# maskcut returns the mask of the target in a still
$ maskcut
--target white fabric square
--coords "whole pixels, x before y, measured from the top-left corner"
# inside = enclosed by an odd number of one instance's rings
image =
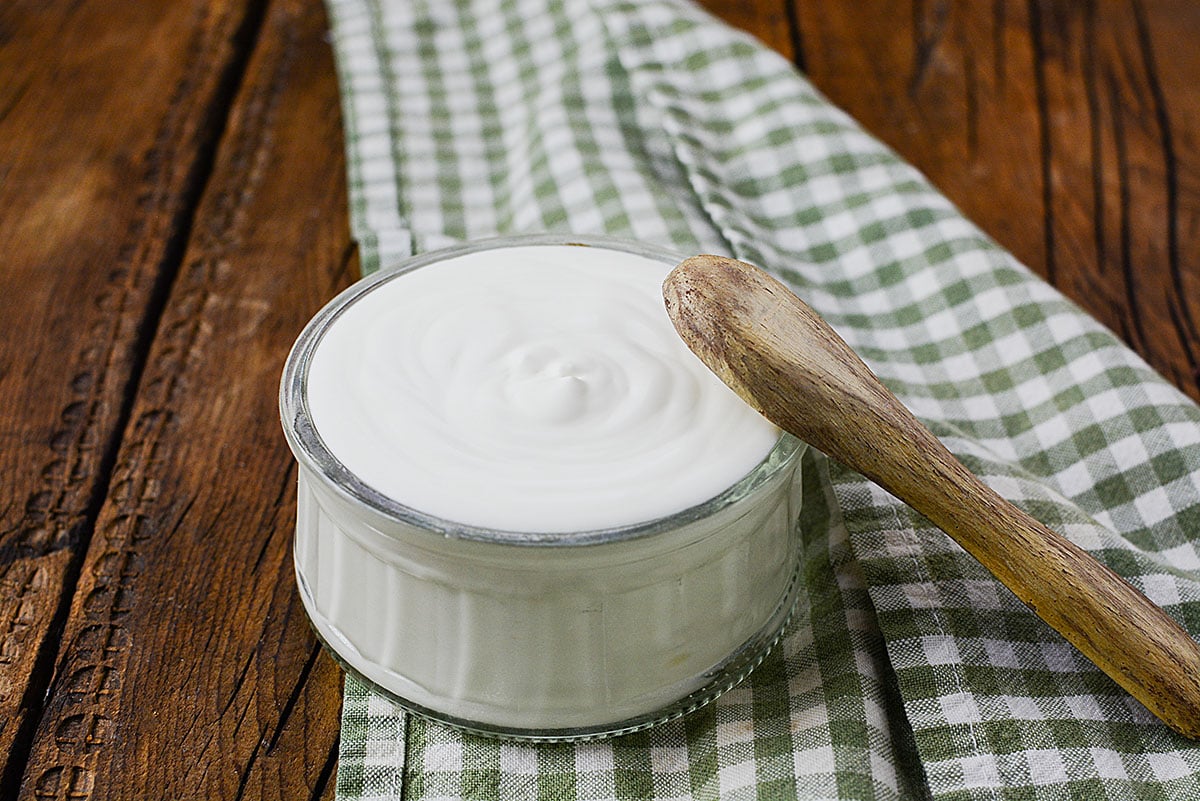
[[[996,786],[1001,783],[997,762],[995,756],[990,754],[978,754],[965,757],[957,762],[961,769],[963,786],[967,788],[986,787]]]
[[[1025,752],[1030,772],[1032,783],[1036,785],[1064,784],[1068,779],[1062,760],[1061,753],[1056,749],[1034,749]]]
[[[943,715],[949,724],[970,724],[978,722],[981,718],[979,708],[975,701],[974,696],[965,692],[960,692],[942,697],[940,701]]]
[[[718,776],[721,794],[731,793],[743,788],[752,787],[756,785],[757,778],[756,763],[750,759],[727,765],[719,765],[718,770]]]
[[[683,746],[652,746],[649,751],[653,773],[679,773],[686,772],[689,766],[688,749]]]
[[[1187,763],[1179,755],[1172,753],[1162,753],[1156,754],[1152,753],[1145,755],[1158,781],[1168,781],[1186,776],[1192,772]]]
[[[1122,755],[1115,751],[1105,748],[1089,748],[1088,752],[1092,759],[1098,774],[1101,778],[1118,779],[1129,779],[1128,774],[1125,768]]]
[[[463,742],[456,740],[430,743],[425,746],[423,756],[424,766],[427,771],[457,771],[463,768],[462,752]]]
[[[962,660],[956,644],[952,637],[945,635],[936,635],[919,638],[928,664],[935,665],[960,664]]]
[[[796,776],[811,776],[834,773],[836,765],[832,746],[823,746],[815,749],[797,750],[792,757]]]
[[[615,765],[612,745],[606,742],[587,742],[578,745],[575,752],[576,770],[581,773],[612,773]]]
[[[499,750],[499,762],[501,770],[510,773],[522,775],[536,775],[538,771],[537,749],[534,747],[517,743],[501,743]]]
[[[1003,697],[1013,719],[1021,720],[1040,720],[1045,717],[1035,700],[1027,696],[1013,695]]]

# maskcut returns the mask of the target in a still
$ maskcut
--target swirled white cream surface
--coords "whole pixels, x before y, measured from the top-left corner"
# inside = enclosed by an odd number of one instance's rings
[[[312,424],[332,454],[371,488],[410,508],[458,523],[500,530],[548,533],[594,530],[654,520],[702,503],[732,486],[762,461],[778,440],[779,431],[740,400],[690,352],[674,330],[662,304],[661,284],[672,264],[631,253],[594,246],[534,245],[488,249],[455,256],[386,280],[343,310],[324,334],[314,352],[306,385]]]

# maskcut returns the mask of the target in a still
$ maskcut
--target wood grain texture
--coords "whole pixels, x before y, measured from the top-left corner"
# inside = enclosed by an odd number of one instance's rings
[[[663,286],[667,311],[683,340],[731,389],[776,425],[872,480],[931,520],[968,552],[1035,613],[1172,729],[1190,738],[1200,738],[1200,646],[1165,612],[1085,551],[1008,502],[968,471],[880,382],[848,345],[813,311],[780,282],[759,269],[729,258],[703,255],[686,259],[669,274]]]
[[[0,7],[0,205],[1,264],[0,275],[0,398],[0,660],[0,796],[19,776],[31,727],[38,714],[62,621],[106,486],[117,441],[128,412],[129,384],[139,374],[164,277],[170,274],[227,101],[226,96],[237,72],[238,42],[252,21],[243,5],[231,2],[151,4],[11,2]]]
[[[178,270],[162,310],[68,614],[47,700],[32,741],[20,798],[330,798],[340,711],[340,672],[316,646],[296,594],[290,546],[294,522],[294,467],[280,431],[276,399],[281,365],[302,324],[355,273],[349,236],[337,92],[320,4],[282,0],[271,4],[238,92]]]
[[[838,0],[760,0],[745,4],[728,0],[702,0],[702,5],[733,22],[776,25],[776,30],[759,35],[801,66],[819,89],[920,170],[991,236],[1125,340],[1172,383],[1200,400],[1200,98],[1194,88],[1200,65],[1200,5],[1183,0],[995,1],[964,3],[931,0],[842,2]]]
[[[331,798],[340,683],[336,668],[313,646],[295,597],[286,551],[292,524],[291,464],[274,420],[274,386],[284,352],[305,319],[356,272],[349,243],[336,83],[319,0],[9,0],[0,9],[0,529],[0,798],[50,798],[185,797]],[[701,0],[806,69],[818,87],[921,169],[990,234],[1117,331],[1178,386],[1199,397],[1200,105],[1193,83],[1200,72],[1200,10],[1187,0],[980,1]]]

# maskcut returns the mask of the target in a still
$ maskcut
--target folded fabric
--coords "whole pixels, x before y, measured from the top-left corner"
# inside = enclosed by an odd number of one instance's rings
[[[817,93],[791,65],[756,42],[679,0],[328,0],[343,96],[353,227],[367,271],[448,243],[495,235],[547,231],[612,234],[695,252],[730,254],[773,271],[828,320],[913,411],[985,482],[1107,563],[1196,634],[1200,626],[1200,411],[1103,329],[984,236],[921,177]],[[803,466],[804,599],[781,644],[751,678],[696,714],[634,735],[583,744],[533,745],[487,740],[406,715],[351,678],[347,681],[337,788],[339,798],[660,799],[1200,799],[1200,748],[1171,732],[1046,626],[938,529],[862,477],[811,452]]]

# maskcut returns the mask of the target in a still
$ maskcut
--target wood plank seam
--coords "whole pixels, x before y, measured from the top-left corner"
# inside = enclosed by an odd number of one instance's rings
[[[187,257],[172,287],[170,306],[155,335],[154,350],[137,390],[139,413],[129,427],[90,552],[100,551],[80,586],[81,601],[71,614],[81,628],[62,650],[59,675],[66,678],[53,684],[39,731],[39,763],[52,763],[33,783],[36,788],[47,777],[57,781],[63,776],[92,776],[101,754],[99,746],[81,756],[61,749],[60,729],[82,716],[103,715],[112,721],[120,710],[123,688],[117,684],[101,687],[89,682],[97,665],[111,669],[112,676],[126,676],[133,637],[120,621],[131,611],[143,565],[143,551],[152,538],[169,536],[161,525],[164,489],[156,471],[161,449],[177,428],[176,407],[187,393],[189,366],[203,359],[205,344],[213,334],[206,320],[215,305],[223,302],[215,290],[234,269],[224,254],[235,251],[242,242],[246,212],[265,176],[275,138],[275,117],[296,56],[295,31],[283,25],[278,57],[266,81],[250,85],[249,93],[235,101],[227,135],[219,143],[221,173],[239,176],[236,186],[206,191],[202,207],[208,206],[189,236]],[[244,792],[268,736],[257,736],[252,752],[240,769],[237,793]],[[98,655],[92,652],[90,638],[110,631],[117,639],[111,648]],[[253,706],[244,704],[235,712],[237,730],[250,723],[247,717]],[[311,670],[303,672],[291,693],[292,703],[284,709],[293,708]],[[112,566],[135,561],[138,568],[122,573]],[[278,740],[287,715],[282,715],[273,739]],[[253,655],[243,666],[239,686],[250,668]],[[228,710],[238,696],[236,690],[225,705]],[[191,767],[207,772],[207,765],[198,763]],[[75,691],[79,681],[84,692]]]
[[[0,795],[14,798],[51,682],[60,679],[61,660],[52,680],[50,670],[96,521],[114,471],[114,464],[132,408],[134,393],[126,393],[108,433],[100,431],[103,392],[121,359],[130,359],[128,386],[136,388],[168,290],[182,258],[182,243],[199,202],[230,104],[249,56],[231,59],[217,82],[210,107],[198,116],[190,104],[227,37],[228,19],[212,19],[212,7],[200,3],[195,10],[195,24],[185,50],[187,67],[177,81],[147,154],[134,217],[129,221],[108,286],[93,303],[110,317],[100,319],[76,357],[71,399],[60,414],[61,426],[50,438],[52,457],[39,473],[45,483],[31,492],[21,521],[0,552],[6,568],[1,584],[22,586],[15,596],[15,616],[5,618],[0,634],[0,668],[22,661],[28,676],[19,716],[0,783]],[[55,736],[67,751],[89,751],[111,728],[111,720],[97,711],[65,718]],[[77,792],[90,785],[89,772],[81,766],[59,766],[42,772],[34,795]],[[99,660],[73,675],[74,687],[91,682],[90,692],[103,695],[115,667]],[[36,627],[22,617],[34,603],[32,595],[47,590],[59,591],[51,622]],[[107,631],[93,627],[80,633],[83,643],[100,642],[96,655],[103,658],[121,651],[119,626]],[[262,15],[245,14],[231,37],[246,52],[253,43]],[[128,600],[126,584],[131,574],[119,569],[116,583],[104,588],[118,617]],[[61,561],[62,583],[46,581],[45,560]],[[121,332],[138,328],[131,354],[120,353],[117,346],[129,340]],[[181,157],[179,149],[198,140],[193,158]],[[83,603],[90,608],[101,602],[100,588]],[[42,630],[41,642],[25,642],[29,633]],[[37,655],[21,659],[22,651],[33,645]],[[192,126],[196,132],[195,141],[186,135]],[[154,283],[148,294],[143,283]]]

